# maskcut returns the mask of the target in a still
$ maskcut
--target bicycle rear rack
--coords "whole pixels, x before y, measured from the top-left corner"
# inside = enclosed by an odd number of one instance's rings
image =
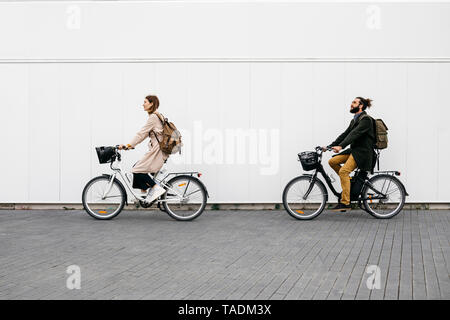
[[[172,175],[176,176],[181,175],[188,175],[193,176],[195,173],[199,178],[202,174],[200,172],[194,171],[191,171],[187,172],[171,172],[165,175],[163,179],[164,181],[168,176]]]
[[[389,174],[399,176],[402,174],[398,171],[394,170],[387,170],[385,171],[376,171],[375,170],[374,175],[377,174]]]

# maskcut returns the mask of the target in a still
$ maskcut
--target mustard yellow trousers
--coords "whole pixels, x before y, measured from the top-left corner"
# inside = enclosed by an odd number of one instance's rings
[[[341,183],[342,191],[341,199],[341,203],[348,205],[350,204],[350,184],[351,186],[349,174],[358,167],[352,155],[350,154],[345,155],[338,155],[331,158],[328,162],[331,168],[339,175]]]

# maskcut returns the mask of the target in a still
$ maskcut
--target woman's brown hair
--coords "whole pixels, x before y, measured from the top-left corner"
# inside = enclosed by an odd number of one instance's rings
[[[148,112],[150,114],[154,112],[158,109],[159,105],[159,99],[154,95],[149,95],[144,98],[150,102],[148,103],[152,103],[152,106]]]

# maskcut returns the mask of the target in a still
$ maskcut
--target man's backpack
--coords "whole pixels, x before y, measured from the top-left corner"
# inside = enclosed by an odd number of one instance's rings
[[[160,113],[155,112],[155,115],[157,115],[161,122],[163,127],[162,138],[163,139],[159,140],[155,132],[153,132],[160,146],[160,149],[166,154],[172,154],[178,152],[181,154],[182,141],[181,140],[181,135],[174,124],[168,121],[168,119],[163,117]]]
[[[388,144],[387,130],[388,130],[387,126],[385,124],[382,119],[374,119],[368,115],[364,115],[370,117],[373,123],[374,129],[375,139],[374,148],[379,150],[387,148]]]
[[[382,119],[374,119],[375,135],[376,139],[375,144],[375,148],[378,149],[383,149],[387,148],[388,144],[388,140],[387,131],[388,129]]]

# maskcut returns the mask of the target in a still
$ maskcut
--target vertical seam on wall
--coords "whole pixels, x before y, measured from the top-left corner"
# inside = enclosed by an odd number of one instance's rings
[[[198,142],[194,142],[195,138],[195,130],[194,125],[193,123],[192,129],[193,133],[192,135],[191,142],[193,145],[191,149],[191,162],[195,167],[197,166],[196,159],[196,153],[195,149],[197,145]],[[186,91],[186,105],[187,115],[192,114],[190,109],[191,101],[190,103],[191,95],[191,87],[190,85],[186,85],[187,90]],[[190,78],[192,63],[188,63],[184,66],[186,66],[184,70],[186,83],[191,83]],[[186,171],[186,163],[184,167]],[[194,122],[196,121],[195,119]]]
[[[346,88],[346,84],[347,76],[346,78],[347,67],[347,63],[343,63],[343,67],[344,83],[344,92],[343,101],[343,105],[345,105]],[[353,98],[354,97],[350,98],[353,99]]]
[[[95,105],[92,104],[93,99],[93,95],[91,93],[90,97],[89,102],[91,106],[90,108],[89,117],[89,169],[90,179],[92,176],[92,150],[91,150],[93,146],[92,142],[93,138],[93,116],[92,116]],[[92,66],[89,73],[89,90],[92,90],[93,80],[93,76],[94,72]]]
[[[251,127],[251,123],[252,105],[252,61],[251,63],[250,61],[248,70],[249,74],[249,82],[248,86],[249,98],[249,118],[248,126],[249,130]],[[251,197],[250,196],[250,184],[247,184],[247,198]],[[251,170],[247,170],[247,181],[250,181],[250,174]]]
[[[62,65],[58,64],[57,74],[58,76],[58,93],[57,97],[58,115],[58,148],[59,166],[58,170],[59,174],[58,183],[58,198],[60,202],[61,200],[61,152],[61,102],[61,69]]]
[[[410,140],[409,139],[409,122],[408,111],[409,107],[408,98],[408,92],[409,88],[408,88],[409,68],[409,63],[406,63],[406,82],[405,80],[406,86],[405,95],[407,96],[405,97],[406,103],[406,113],[405,111],[406,117],[406,141]],[[408,147],[409,149],[408,143],[405,149],[405,171],[408,172]],[[405,178],[405,182],[408,180],[406,176]]]
[[[437,139],[436,148],[437,152],[436,163],[436,191],[436,200],[439,201],[439,171],[440,173],[439,166],[439,162],[440,156],[439,158],[440,153],[439,144],[439,124],[436,117],[432,117],[435,119],[436,123],[436,133]],[[435,89],[436,93],[435,92],[434,98],[438,96],[439,89],[438,91],[439,83],[439,72],[436,63],[433,63],[433,69],[435,70],[436,74],[436,85]]]
[[[314,118],[316,106],[314,102],[315,100],[315,96],[316,92],[314,84],[312,87],[312,99],[313,105],[312,112],[311,117],[312,115],[312,119],[311,124],[315,123],[314,120]],[[311,134],[312,140],[312,144],[314,144],[315,140],[315,134],[314,125],[312,125]],[[316,78],[316,71],[315,66],[316,65],[312,64],[313,69],[312,72],[313,81],[315,82]]]
[[[278,154],[278,165],[279,187],[278,191],[279,190],[283,187],[282,184],[282,175],[280,163],[281,163],[281,153],[278,151],[281,149],[282,145],[281,145],[283,140],[281,136],[280,127],[281,129],[283,114],[283,105],[284,101],[283,96],[283,64],[279,63],[279,78],[280,76],[279,84],[280,82],[279,91],[279,97],[282,98],[278,100],[280,101],[279,124],[278,128],[279,134],[279,139],[277,152]]]
[[[121,76],[120,78],[121,84],[120,83],[121,89],[121,113],[122,119],[125,119],[125,112],[126,106],[124,102],[124,69],[121,64],[121,68],[120,72]],[[125,126],[122,120],[121,136],[121,140],[124,141],[125,139]]]
[[[221,83],[222,67],[221,63],[217,64],[217,72],[218,76],[217,85],[217,107],[219,111],[217,114],[218,114],[218,124],[219,128],[222,128],[221,121],[222,117],[223,119],[222,112],[222,107],[221,102],[222,94],[221,87],[222,89]],[[226,149],[226,141],[225,143],[223,139],[222,142],[222,162],[225,166],[226,161],[225,160],[225,154],[224,149]],[[221,189],[221,185],[223,184],[219,184],[219,188],[217,189],[218,193],[220,199]],[[216,174],[216,181],[218,181],[218,171],[217,169]],[[222,131],[224,134],[225,136],[225,131]],[[218,167],[216,163],[216,168]]]
[[[213,63],[216,65],[215,72],[216,70],[217,80],[217,85],[216,100],[217,98],[216,106],[219,107],[219,111],[220,109],[219,102],[220,102],[219,98],[220,94],[220,63]],[[221,161],[223,165],[224,163],[224,139],[222,139],[221,151],[222,153],[222,157]],[[216,162],[215,169],[215,180],[218,181],[219,164],[218,166]],[[220,113],[216,113],[219,117],[220,119]],[[220,195],[220,190],[218,190],[219,192]]]
[[[189,85],[185,85],[183,90],[184,98],[183,100],[185,104],[186,108],[185,107],[186,113],[184,114],[188,115],[190,114],[189,109],[189,91],[190,93]],[[194,165],[193,161],[194,157],[194,150],[193,146],[194,140],[194,128],[192,124],[192,130],[190,150],[190,166]],[[185,84],[189,83],[189,64],[184,64],[184,66],[182,69],[182,73],[183,79]],[[187,165],[185,160],[184,163],[184,170],[187,170]]]
[[[30,200],[30,171],[31,173],[30,166],[30,158],[31,158],[29,154],[30,150],[30,140],[31,136],[30,119],[30,87],[31,89],[30,82],[30,65],[28,65],[27,70],[27,88],[28,86],[27,93],[27,121],[28,135],[27,154],[28,152],[27,161],[27,165],[28,169],[27,176],[27,198],[29,202]]]
[[[311,107],[312,112],[314,112],[315,105],[315,101],[314,97],[315,93],[314,85],[312,85],[310,89]],[[314,64],[311,64],[310,75],[310,77],[313,84],[315,80],[315,71]],[[311,130],[312,136],[313,134],[313,130]],[[298,160],[298,155],[296,155],[296,156]],[[311,139],[310,141],[312,141]]]

